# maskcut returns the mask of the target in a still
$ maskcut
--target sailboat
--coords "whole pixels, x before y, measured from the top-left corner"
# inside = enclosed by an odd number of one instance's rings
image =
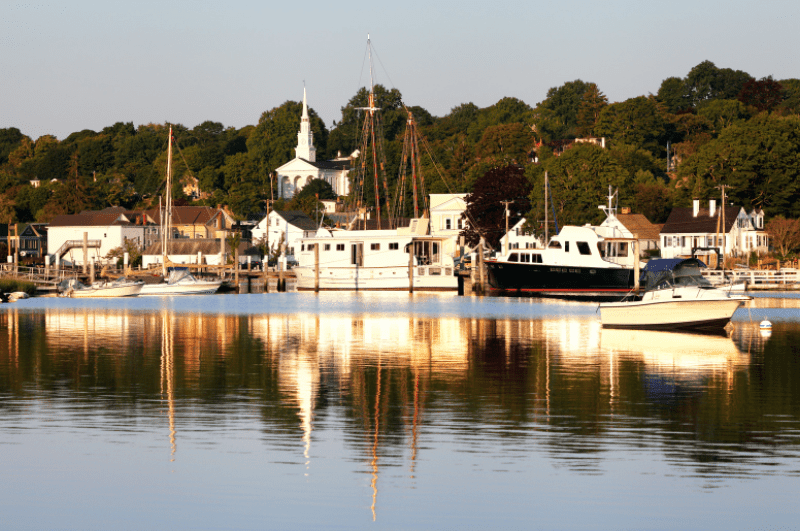
[[[168,250],[171,239],[172,201],[171,195],[172,189],[172,145],[174,140],[171,125],[169,131],[166,178],[166,197],[165,201],[166,207],[162,214],[162,274],[165,282],[153,284],[145,284],[139,294],[141,296],[158,296],[212,294],[216,292],[222,284],[222,280],[200,280],[193,276],[186,267],[174,268],[168,272],[168,265],[169,261]]]
[[[320,227],[313,235],[303,238],[297,266],[293,268],[297,279],[297,290],[387,290],[456,291],[458,286],[453,257],[445,252],[450,238],[445,236],[430,236],[430,217],[425,210],[419,218],[417,179],[420,165],[413,116],[408,112],[408,128],[401,175],[402,187],[397,191],[398,197],[402,197],[405,184],[405,167],[409,159],[411,166],[415,216],[406,227],[397,226],[402,212],[402,203],[398,202],[393,213],[389,196],[381,136],[380,116],[374,90],[371,43],[368,36],[370,71],[370,89],[367,107],[358,108],[365,112],[358,170],[353,193],[357,213],[365,211],[364,197],[370,187],[367,182],[372,179],[375,197],[376,229],[366,229],[366,217],[354,225],[364,225],[362,230],[329,229]],[[386,218],[382,218],[382,204],[385,205]]]

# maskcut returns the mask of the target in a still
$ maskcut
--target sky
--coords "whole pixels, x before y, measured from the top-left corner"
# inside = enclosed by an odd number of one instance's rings
[[[663,79],[673,76],[685,77],[692,67],[705,60],[761,78],[770,75],[776,79],[799,78],[800,3],[795,0],[650,1],[485,1],[417,0],[390,2],[296,0],[292,1],[118,1],[20,2],[0,0],[0,128],[15,127],[33,139],[49,133],[60,139],[84,129],[98,131],[117,122],[150,123],[178,123],[191,128],[209,119],[236,128],[257,123],[261,114],[289,100],[300,101],[305,83],[309,104],[330,127],[341,118],[341,109],[360,87],[368,85],[367,34],[372,42],[375,82],[401,90],[405,104],[421,106],[437,117],[447,115],[453,107],[469,102],[485,108],[510,95],[534,106],[546,97],[548,89],[576,79],[596,83],[612,102],[657,92]]]

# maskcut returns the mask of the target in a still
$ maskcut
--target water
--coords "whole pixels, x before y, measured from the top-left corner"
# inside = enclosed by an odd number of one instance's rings
[[[731,338],[668,333],[601,330],[594,304],[528,299],[456,297],[447,295],[288,293],[284,294],[102,300],[31,299],[0,307],[0,529],[299,529],[303,528],[548,529],[791,529],[800,521],[796,500],[800,476],[800,299],[791,296],[759,297],[750,309],[739,309]],[[757,325],[765,316],[775,323],[771,336],[764,338]]]

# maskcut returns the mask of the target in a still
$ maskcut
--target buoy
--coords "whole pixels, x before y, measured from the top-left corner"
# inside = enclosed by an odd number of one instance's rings
[[[772,328],[772,323],[766,319],[760,322],[759,327],[762,330],[771,330]]]

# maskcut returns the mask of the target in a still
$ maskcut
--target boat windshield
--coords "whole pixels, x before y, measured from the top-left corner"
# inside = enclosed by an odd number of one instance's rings
[[[701,267],[705,267],[702,263],[694,259],[688,260],[654,260],[647,264],[643,273],[643,284],[646,290],[659,289],[682,286],[690,286],[711,287],[710,282],[703,277],[701,273]]]

